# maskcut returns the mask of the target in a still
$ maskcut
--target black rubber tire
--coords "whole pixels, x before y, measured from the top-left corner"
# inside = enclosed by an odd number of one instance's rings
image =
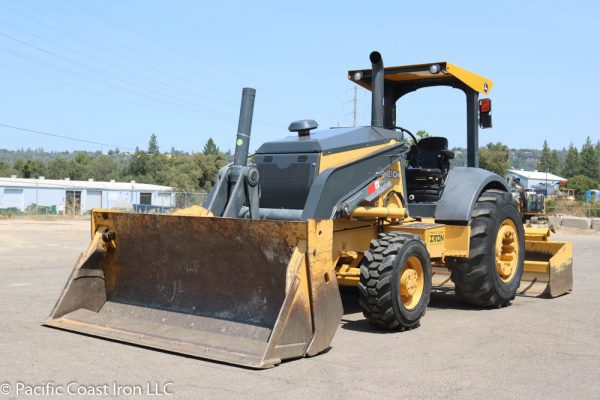
[[[491,189],[483,192],[477,201],[471,215],[470,253],[468,259],[462,258],[447,259],[447,264],[451,271],[451,278],[455,285],[457,295],[467,304],[478,307],[494,307],[498,308],[506,306],[514,299],[519,286],[523,270],[525,250],[524,230],[521,219],[516,206],[509,193]],[[497,272],[495,255],[496,239],[500,226],[506,219],[510,219],[515,224],[517,231],[519,248],[517,270],[509,282],[503,282]]]
[[[376,327],[389,330],[404,330],[419,327],[420,319],[425,313],[430,298],[431,286],[431,273],[430,258],[426,247],[418,236],[408,233],[395,232],[393,233],[380,233],[376,239],[372,240],[369,249],[365,254],[360,269],[361,273],[359,285],[359,303],[367,320]],[[415,307],[409,310],[402,303],[400,296],[399,279],[406,265],[407,259],[412,256],[417,256],[423,268],[424,283],[422,295]]]

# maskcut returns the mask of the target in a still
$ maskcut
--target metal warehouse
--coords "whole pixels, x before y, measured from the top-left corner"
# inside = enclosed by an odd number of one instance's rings
[[[548,172],[517,170],[512,169],[507,172],[507,177],[513,176],[519,178],[522,185],[526,188],[535,189],[539,189],[544,188],[549,195],[561,186],[559,185],[566,183],[567,179]]]
[[[175,205],[175,194],[171,187],[132,182],[104,182],[91,180],[85,181],[70,180],[66,178],[62,180],[52,180],[41,177],[37,179],[29,179],[13,177],[7,178],[0,178],[0,210],[16,209],[22,212],[39,207],[50,207],[54,213],[63,214],[84,214],[94,208],[106,208],[130,210],[136,208],[153,207],[171,207]]]

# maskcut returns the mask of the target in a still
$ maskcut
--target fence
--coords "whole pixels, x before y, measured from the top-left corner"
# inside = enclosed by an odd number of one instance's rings
[[[586,201],[585,195],[583,196],[577,196],[573,199],[548,199],[546,202],[546,213],[549,215],[564,215],[580,217],[596,218],[600,218],[600,201]]]
[[[142,204],[125,203],[122,201],[106,204],[102,204],[100,208],[107,208],[133,212],[152,213],[168,213],[174,209],[178,209],[187,208],[195,205],[202,206],[207,198],[208,193],[204,192],[171,192],[166,195],[158,195],[153,198],[150,198]],[[4,208],[0,208],[0,216],[8,217],[25,216],[34,216],[49,215],[58,216],[62,215],[67,216],[73,216],[90,214],[91,210],[81,210],[81,202],[76,198],[67,197],[64,204],[43,205],[34,203],[26,205],[23,209],[15,207]]]
[[[208,193],[202,192],[193,193],[185,192],[176,192],[175,195],[175,208],[187,208],[196,205],[202,206],[207,199]]]

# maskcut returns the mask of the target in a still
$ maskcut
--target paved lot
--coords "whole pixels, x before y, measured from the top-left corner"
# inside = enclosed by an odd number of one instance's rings
[[[256,371],[184,357],[41,327],[40,323],[49,313],[63,287],[74,262],[89,240],[88,223],[80,221],[51,221],[0,220],[0,384],[7,381],[13,388],[10,397],[14,396],[16,381],[38,385],[50,381],[57,385],[68,385],[71,381],[83,385],[124,385],[143,385],[147,382],[174,383],[166,388],[180,398],[218,399],[239,398],[412,398],[598,398],[600,394],[600,263],[600,236],[556,236],[557,240],[573,240],[575,256],[575,289],[572,294],[555,299],[517,298],[510,307],[498,310],[475,310],[463,308],[452,295],[435,295],[419,329],[403,333],[377,333],[364,322],[352,293],[345,295],[345,314],[330,351],[317,357],[285,363],[270,370]]]

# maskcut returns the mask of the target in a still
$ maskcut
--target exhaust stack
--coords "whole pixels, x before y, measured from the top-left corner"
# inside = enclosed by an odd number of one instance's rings
[[[370,55],[370,59],[372,64],[372,113],[371,126],[376,127],[384,127],[384,69],[382,57],[380,53],[374,50]]]

